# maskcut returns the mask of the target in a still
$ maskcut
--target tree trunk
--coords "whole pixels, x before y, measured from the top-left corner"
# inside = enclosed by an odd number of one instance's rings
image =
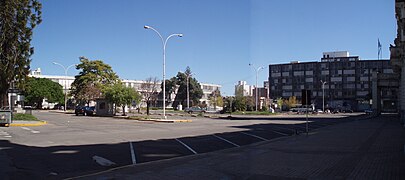
[[[122,106],[123,114],[121,115],[126,116],[125,109],[126,106],[124,105]]]
[[[148,117],[150,113],[149,109],[150,107],[150,101],[147,101],[147,113]]]
[[[4,108],[8,106],[8,94],[3,92],[1,92],[0,97],[0,108]]]
[[[37,101],[37,109],[42,109],[42,99],[41,101]]]

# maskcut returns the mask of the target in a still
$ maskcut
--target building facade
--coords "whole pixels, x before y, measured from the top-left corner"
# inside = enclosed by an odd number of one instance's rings
[[[46,75],[42,75],[41,69],[39,68],[34,70],[33,69],[30,73],[31,78],[32,77],[39,78],[44,78],[49,79],[62,85],[63,89],[68,93],[75,78],[74,76],[66,76]],[[209,98],[212,93],[216,90],[220,91],[221,87],[221,85],[216,84],[204,83],[200,83],[200,86],[203,91],[203,96],[200,100],[200,102],[205,102],[208,106],[212,106],[211,105]],[[130,87],[133,88],[141,94],[146,93],[144,92],[149,90],[142,88],[142,84],[149,83],[154,83],[142,80],[131,80],[125,79],[121,81],[126,87]],[[155,82],[158,84],[155,91],[159,93],[161,90],[161,81],[157,81],[159,82]],[[169,96],[171,100],[170,102],[173,102],[175,98],[176,94],[174,93]],[[142,107],[146,107],[146,102],[142,99],[140,106]],[[45,102],[43,103],[44,107],[46,107],[53,106],[52,104],[50,105]],[[170,106],[170,103],[168,103],[167,106]]]
[[[395,0],[395,15],[397,22],[397,36],[394,41],[394,45],[390,45],[390,60],[393,66],[394,71],[399,77],[399,86],[398,101],[399,107],[400,117],[405,125],[405,0]]]
[[[252,96],[253,94],[253,92],[254,86],[248,85],[246,81],[238,81],[238,83],[239,84],[235,85],[235,95],[236,95],[238,90],[242,90],[243,96]]]
[[[389,73],[393,73],[389,60],[360,60],[358,56],[350,56],[347,51],[340,51],[338,52],[331,52],[323,53],[322,61],[306,62],[301,62],[295,61],[290,63],[284,64],[269,65],[269,77],[270,87],[269,94],[271,99],[276,99],[280,97],[287,99],[292,96],[296,96],[299,101],[301,98],[301,89],[311,90],[311,96],[312,102],[316,107],[321,109],[323,105],[323,97],[325,100],[325,108],[335,108],[348,107],[354,110],[362,110],[371,108],[370,103],[372,96],[372,76],[373,72]],[[382,97],[392,96],[396,94],[397,89],[386,89],[382,91]]]

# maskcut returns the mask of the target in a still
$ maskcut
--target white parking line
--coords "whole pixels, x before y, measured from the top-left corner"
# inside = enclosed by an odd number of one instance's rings
[[[178,139],[176,138],[175,140],[177,141],[188,149],[195,154],[199,154],[195,151],[190,147],[189,146]]]
[[[25,127],[21,127],[22,129],[30,131],[32,129]]]
[[[39,131],[33,130],[29,128],[25,127],[20,127],[23,129],[31,132],[32,133],[37,134],[41,132]]]
[[[136,164],[137,162],[136,163],[136,158],[134,150],[132,143],[133,142],[129,142],[130,146],[130,150],[131,154],[132,164]]]
[[[6,138],[11,138],[12,137],[9,133],[4,131],[0,131],[0,136],[2,136]]]
[[[248,133],[244,132],[240,132],[243,134],[257,138],[265,141],[268,141],[268,139],[255,135]]]
[[[234,145],[236,147],[240,147],[240,146],[230,141],[216,135],[212,135],[215,137],[229,143],[230,144]]]

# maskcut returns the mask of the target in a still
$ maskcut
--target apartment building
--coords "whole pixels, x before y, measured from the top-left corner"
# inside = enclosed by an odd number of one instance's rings
[[[355,110],[363,110],[371,107],[370,102],[372,94],[372,76],[373,72],[388,73],[393,73],[389,60],[360,60],[359,56],[350,56],[348,51],[338,51],[334,52],[324,52],[321,61],[305,62],[294,61],[290,63],[269,65],[269,77],[270,87],[269,94],[271,99],[276,99],[280,97],[286,99],[295,95],[297,99],[301,99],[301,89],[311,90],[312,103],[318,108],[322,108],[323,94],[324,90],[325,102],[326,107],[337,108],[345,106]],[[398,89],[382,89],[382,99],[392,99],[396,94]]]
[[[248,85],[246,81],[238,81],[238,83],[239,84],[235,85],[235,96],[237,93],[237,91],[241,89],[243,94],[243,96],[251,96],[253,95],[253,91],[254,87],[253,85]]]
[[[399,76],[398,80],[399,84],[398,101],[400,117],[404,126],[405,126],[405,52],[405,0],[395,0],[395,15],[397,23],[397,36],[395,37],[394,44],[390,46],[390,60],[393,66],[394,72]]]

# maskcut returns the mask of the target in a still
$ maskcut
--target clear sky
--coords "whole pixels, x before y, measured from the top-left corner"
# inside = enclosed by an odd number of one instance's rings
[[[268,64],[288,63],[293,60],[306,61],[319,61],[324,51],[347,50],[352,55],[358,55],[362,59],[377,59],[377,41],[379,37],[383,51],[383,58],[389,58],[389,46],[396,36],[396,22],[394,14],[394,0],[247,0],[105,0],[43,0],[43,22],[35,30],[32,44],[35,49],[31,69],[41,68],[44,75],[64,75],[63,68],[52,64],[54,61],[68,66],[79,62],[79,57],[84,56],[92,60],[101,60],[110,65],[120,78],[142,80],[152,76],[162,79],[162,44],[157,34],[151,30],[144,30],[143,25],[149,25],[155,28],[165,37],[173,33],[183,33],[184,37],[170,39],[167,45],[166,58],[166,78],[176,76],[178,71],[184,71],[188,65],[199,82],[219,84],[223,86],[222,90],[225,95],[233,95],[235,83],[240,80],[246,80],[250,85],[255,85],[255,72],[249,63],[267,68],[259,72],[259,86],[263,86],[263,81],[268,78]],[[68,74],[72,76],[77,74],[76,70],[70,69]]]

